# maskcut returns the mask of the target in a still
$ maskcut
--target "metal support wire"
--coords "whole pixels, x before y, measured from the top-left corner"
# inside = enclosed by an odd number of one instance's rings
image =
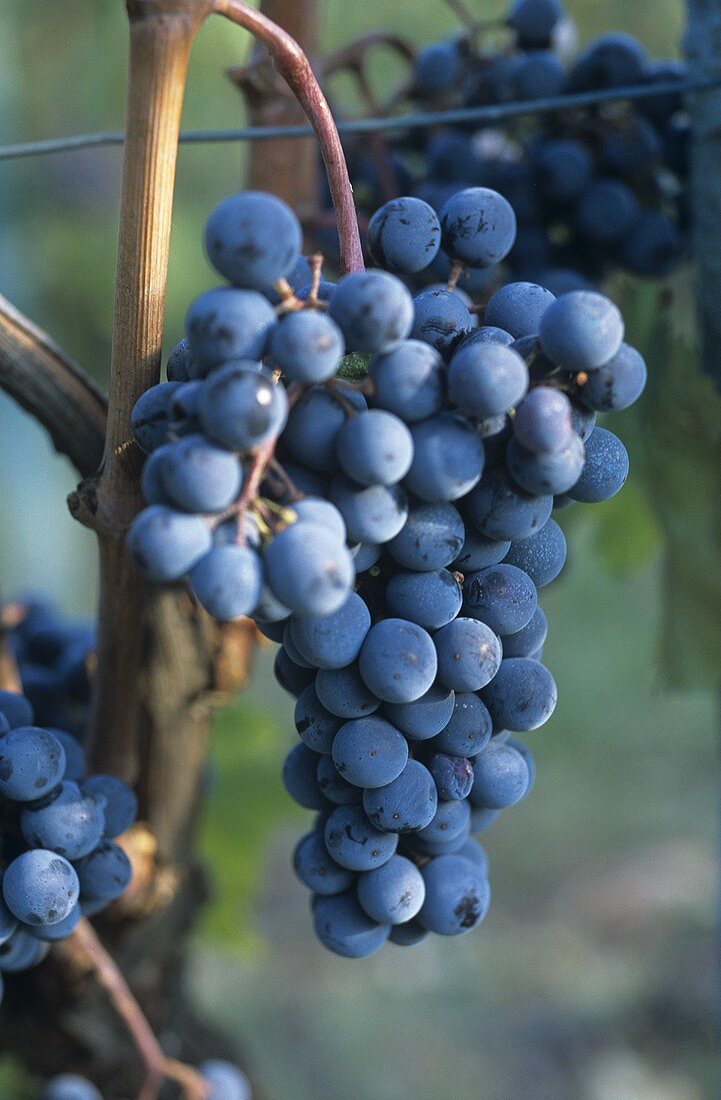
[[[340,121],[337,128],[341,134],[358,134],[407,130],[436,125],[454,125],[466,123],[495,123],[514,117],[546,113],[595,105],[600,103],[640,99],[670,93],[686,94],[721,88],[721,77],[710,80],[667,81],[542,98],[537,100],[469,108],[460,108],[434,112],[423,112],[390,117]],[[123,132],[100,132],[89,134],[0,146],[0,160],[9,160],[104,146],[118,146],[124,144]],[[181,132],[179,139],[182,144],[218,143],[278,139],[304,138],[314,135],[310,125],[287,125],[210,131],[206,130]]]

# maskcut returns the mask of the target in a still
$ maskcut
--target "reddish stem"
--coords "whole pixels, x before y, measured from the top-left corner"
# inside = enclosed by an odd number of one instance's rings
[[[268,49],[278,70],[286,81],[311,122],[319,143],[337,216],[341,258],[341,269],[344,274],[365,269],[352,188],[340,138],[326,98],[302,49],[292,37],[260,12],[239,0],[214,0],[213,10],[246,29]]]
[[[88,921],[82,918],[61,950],[64,954],[76,952],[89,967],[107,994],[116,1011],[125,1024],[141,1059],[146,1072],[137,1100],[156,1100],[163,1079],[172,1079],[180,1085],[186,1100],[207,1100],[210,1093],[210,1086],[195,1069],[165,1056],[148,1021],[114,960],[106,950]]]

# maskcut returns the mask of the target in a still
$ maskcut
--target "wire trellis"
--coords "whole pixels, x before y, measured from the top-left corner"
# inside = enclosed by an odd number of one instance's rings
[[[436,125],[455,125],[467,123],[493,123],[517,116],[540,114],[595,105],[600,103],[641,99],[670,93],[681,94],[721,89],[721,77],[710,80],[682,81],[672,80],[542,98],[536,100],[468,108],[461,108],[377,118],[337,121],[340,135],[366,134],[408,130]],[[125,140],[123,132],[100,132],[0,146],[0,161],[58,153],[105,146],[121,146]],[[312,137],[314,132],[310,125],[292,125],[180,132],[179,141],[184,144],[216,143]]]

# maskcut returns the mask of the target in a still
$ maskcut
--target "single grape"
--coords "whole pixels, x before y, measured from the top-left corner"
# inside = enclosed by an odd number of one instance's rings
[[[269,338],[277,319],[273,308],[265,297],[255,291],[220,287],[207,291],[194,300],[187,312],[185,321],[186,333],[192,356],[203,375],[224,363],[234,360],[259,361],[266,351]]]
[[[584,465],[585,447],[579,436],[572,432],[568,442],[564,447],[553,452],[540,454],[527,450],[515,438],[511,440],[507,448],[506,459],[509,472],[518,485],[530,493],[541,495],[549,494],[556,495],[568,492],[578,480]]]
[[[563,90],[566,78],[566,72],[562,61],[550,50],[533,50],[519,57],[511,78],[515,100],[532,100],[559,95]]]
[[[328,755],[331,753],[333,740],[341,724],[340,720],[323,706],[318,698],[314,683],[310,683],[299,695],[295,706],[294,719],[297,732],[307,747],[317,753]]]
[[[525,449],[535,453],[543,454],[560,450],[569,444],[573,430],[572,423],[572,406],[566,395],[557,390],[544,386],[538,386],[530,391],[517,407],[513,425],[514,436]]]
[[[482,750],[491,738],[493,727],[491,716],[478,695],[473,692],[456,692],[453,711],[445,726],[434,739],[431,747],[436,751],[458,757],[473,757]]]
[[[474,760],[473,769],[474,777],[470,797],[471,802],[478,807],[492,809],[502,809],[515,804],[527,793],[530,780],[530,774],[524,757],[515,749],[506,743],[498,744],[491,742]]]
[[[358,879],[357,890],[358,899],[363,909],[371,918],[382,924],[398,925],[404,923],[416,916],[422,905],[425,897],[425,885],[421,873],[411,861],[401,855],[395,855],[383,866],[361,874]]]
[[[588,503],[598,503],[609,499],[622,489],[628,475],[629,465],[628,454],[624,445],[618,437],[608,430],[598,427],[591,434],[586,444],[585,461],[579,478],[568,490],[568,495],[573,499]]]
[[[368,871],[383,865],[394,855],[398,844],[397,830],[388,831],[374,827],[362,807],[355,805],[337,807],[329,816],[324,829],[325,844],[330,855],[342,867],[356,871]]]
[[[495,191],[480,186],[459,191],[446,202],[440,212],[442,232],[442,247],[449,256],[473,267],[488,267],[501,261],[507,256],[514,242],[516,233],[516,218],[513,209],[506,199]]]
[[[277,651],[274,664],[274,674],[281,687],[297,698],[307,685],[314,682],[315,670],[298,666],[290,657],[282,646]]]
[[[463,587],[464,609],[467,614],[489,626],[494,633],[501,635],[512,634],[524,628],[532,618],[537,606],[537,594],[535,585],[527,573],[511,564],[503,563],[467,575]],[[525,546],[525,540],[518,545]]]
[[[174,443],[166,443],[158,447],[147,455],[141,472],[140,485],[143,498],[147,504],[161,504],[168,505],[172,503],[163,483],[162,471],[166,457],[174,450]]]
[[[104,811],[104,838],[113,839],[126,831],[136,820],[138,809],[138,800],[134,791],[121,779],[113,775],[99,774],[85,778],[81,784],[82,790],[96,798],[105,800]]]
[[[469,529],[466,533],[462,549],[452,564],[454,569],[464,574],[473,572],[502,562],[511,546],[510,540],[502,540],[490,539],[477,533],[473,529]]]
[[[211,530],[203,517],[181,513],[161,504],[152,504],[137,515],[129,529],[127,543],[129,553],[138,571],[149,580],[163,582],[179,580],[209,551],[212,545]]]
[[[496,291],[487,302],[484,313],[484,323],[508,332],[515,339],[538,333],[541,318],[546,309],[556,298],[551,292],[536,284],[525,282],[517,282],[508,284]]]
[[[269,343],[269,354],[274,366],[281,370],[288,380],[306,383],[320,383],[335,375],[345,350],[343,334],[333,320],[325,314],[308,310],[288,314],[272,331]]]
[[[351,592],[344,603],[334,612],[328,615],[314,615],[295,617],[291,620],[291,637],[306,658],[319,668],[339,669],[351,664],[357,657],[370,627],[371,619],[366,603],[358,594]]]
[[[443,684],[457,692],[477,691],[490,682],[496,674],[501,663],[502,650],[499,639],[486,624],[473,618],[461,616],[441,629],[433,636],[438,658],[438,677]]]
[[[463,601],[460,584],[453,574],[444,569],[436,572],[397,572],[390,579],[386,587],[385,598],[389,611],[399,618],[410,620],[430,631],[445,625],[458,615]]]
[[[479,342],[465,346],[455,353],[448,367],[448,391],[451,399],[465,415],[482,420],[504,414],[523,399],[528,389],[529,380],[528,369],[520,355],[510,347],[491,342]]]
[[[417,919],[426,929],[441,935],[458,935],[469,931],[480,923],[487,911],[490,900],[490,890],[482,868],[459,855],[442,855],[426,863],[421,870],[426,886],[426,897]]]
[[[288,404],[285,389],[263,373],[250,369],[244,361],[227,363],[214,372],[205,385],[199,407],[202,428],[211,440],[231,450],[244,451],[253,449],[280,433],[287,419]]]
[[[576,291],[555,300],[546,310],[541,320],[539,336],[542,349],[549,358],[559,366],[572,371],[591,371],[608,362],[618,351],[623,338],[624,328],[623,320],[617,307],[607,298],[595,292],[585,291]]]
[[[328,802],[338,806],[360,805],[362,793],[358,787],[352,784],[342,776],[329,755],[322,755],[319,759],[317,765],[317,777],[319,789]]]
[[[414,339],[404,341],[391,351],[374,357],[369,368],[369,374],[374,386],[374,405],[395,414],[407,423],[413,423],[431,416],[440,410],[444,401],[443,361],[441,355],[427,343]]]
[[[449,755],[445,753],[435,753],[428,762],[428,768],[435,781],[439,798],[444,801],[453,801],[466,799],[473,784],[473,766],[468,758]]]
[[[437,95],[451,90],[458,84],[462,71],[462,61],[458,42],[454,41],[432,43],[420,50],[416,56],[414,63],[414,72],[415,82],[419,90],[428,95]]]
[[[193,361],[189,340],[185,336],[174,346],[168,358],[166,371],[168,381],[189,382],[201,376],[198,365]]]
[[[403,567],[420,571],[440,570],[450,564],[464,543],[464,524],[458,511],[451,503],[443,501],[432,503],[422,503],[411,508],[403,528],[388,544],[388,549],[393,558]]]
[[[433,641],[428,633],[415,623],[399,618],[388,618],[373,625],[365,638],[360,654],[359,663],[360,674],[367,686],[379,699],[389,703],[408,703],[418,699],[432,686],[436,676],[437,660]]]
[[[195,566],[190,573],[190,582],[193,594],[203,608],[217,621],[230,621],[251,613],[257,605],[262,593],[263,575],[261,562],[255,550],[239,545],[214,546]]]
[[[368,239],[371,255],[379,266],[397,274],[411,275],[427,268],[439,251],[441,231],[437,214],[430,205],[418,198],[404,197],[388,201],[373,214],[368,227]]]
[[[144,392],[137,400],[131,413],[131,426],[135,442],[147,455],[168,441],[170,402],[175,392],[180,388],[181,384],[176,382],[167,382],[157,384]]]
[[[346,542],[346,531],[344,522],[340,513],[330,501],[317,497],[307,496],[292,503],[292,510],[298,519],[318,524],[325,527],[342,542]]]
[[[447,726],[453,712],[455,695],[453,691],[437,683],[418,699],[409,703],[396,704],[384,703],[382,710],[383,714],[412,741],[421,741],[434,737]]]
[[[407,496],[403,488],[397,485],[387,486],[380,485],[360,486],[344,475],[337,475],[331,483],[329,491],[330,498],[340,512],[345,522],[349,540],[353,542],[384,543],[395,537],[404,526],[408,512]]]
[[[483,443],[470,422],[463,417],[448,411],[411,426],[414,450],[412,463],[404,483],[408,489],[422,499],[431,503],[456,500],[469,492],[480,479],[484,465],[484,450]]]
[[[16,857],[6,868],[2,881],[3,897],[12,914],[26,925],[51,925],[64,919],[78,900],[79,894],[78,876],[75,869],[66,859],[54,852],[37,848],[29,850]]]
[[[401,281],[387,272],[371,270],[347,275],[340,280],[329,304],[329,314],[342,331],[349,350],[371,353],[381,353],[390,351],[409,335],[413,322],[413,303],[409,293]]]
[[[377,951],[387,941],[390,931],[390,925],[377,923],[371,920],[360,906],[353,890],[348,892],[330,897],[316,896],[313,901],[313,922],[315,933],[323,945],[340,956],[354,958],[366,957]]]
[[[75,865],[80,885],[81,896],[85,899],[110,901],[120,896],[130,883],[132,876],[132,866],[124,850],[116,844],[106,841],[87,856],[78,861]]]
[[[600,412],[619,411],[629,407],[639,398],[646,384],[647,372],[645,361],[639,352],[627,344],[622,343],[616,355],[604,365],[591,373],[581,391],[581,400],[590,408]]]
[[[405,737],[385,719],[373,715],[344,723],[339,729],[332,746],[332,759],[337,770],[346,781],[357,787],[366,788],[380,787],[390,782],[400,774],[408,760],[408,746]]]
[[[22,726],[5,733],[0,739],[0,794],[15,801],[28,802],[42,797],[47,794],[62,780],[66,765],[66,757],[62,745],[52,733],[43,728]]]
[[[530,622],[520,631],[502,638],[504,659],[512,657],[530,657],[542,647],[546,639],[548,628],[545,614],[539,604]],[[518,546],[524,546],[521,542]]]
[[[374,409],[356,415],[346,420],[336,436],[336,449],[339,462],[344,472],[357,483],[365,486],[384,485],[389,486],[401,481],[410,468],[413,457],[413,440],[410,432],[401,419],[384,410]]]
[[[331,713],[342,718],[358,718],[372,713],[380,707],[380,700],[366,685],[359,672],[357,662],[344,668],[335,670],[320,669],[315,680],[316,689],[320,702]]]
[[[636,224],[641,216],[641,209],[637,198],[631,188],[622,182],[614,179],[597,178],[589,187],[582,196],[574,215],[577,229],[592,242],[607,245],[615,244],[623,240]]]
[[[553,504],[553,498],[548,494],[538,496],[527,493],[513,485],[503,471],[494,469],[485,472],[479,484],[464,501],[465,514],[480,534],[492,539],[521,539],[529,537],[542,527],[550,516]]]
[[[470,824],[471,812],[469,803],[466,799],[440,800],[434,815],[431,821],[414,835],[413,843],[422,842],[422,844],[440,844],[446,847],[461,840],[465,841],[470,835]]]
[[[299,613],[316,615],[331,614],[346,602],[354,580],[353,559],[346,547],[337,540],[336,536],[317,524],[299,520],[284,529],[272,539],[265,549],[264,562],[268,582],[275,596],[286,606]]]
[[[226,508],[237,498],[243,483],[243,472],[237,456],[212,444],[202,434],[196,433],[185,437],[165,451],[160,472],[164,489],[172,504],[190,512],[209,513],[220,511]]]
[[[577,201],[591,184],[594,176],[594,163],[592,155],[586,147],[577,140],[564,137],[543,141],[535,152],[533,159],[538,185],[551,203],[565,203]],[[544,278],[544,287],[549,285]],[[538,332],[537,326],[531,331]],[[570,289],[578,289],[574,286]]]
[[[81,789],[76,782],[64,781],[44,798],[24,806],[20,818],[20,823],[23,836],[31,848],[44,849],[56,852],[69,860],[75,860],[89,854],[103,839],[105,825],[104,808],[105,800]]]
[[[39,1100],[102,1100],[102,1096],[98,1089],[88,1080],[75,1074],[63,1074],[55,1077],[46,1084]]]
[[[496,676],[482,693],[483,700],[491,715],[495,728],[524,732],[536,729],[547,721],[555,709],[557,694],[555,682],[549,670],[538,661],[524,658],[510,658],[503,660]]]
[[[409,760],[399,776],[387,785],[363,792],[363,806],[366,814],[376,828],[383,831],[383,835],[414,832],[429,824],[436,812],[438,801],[435,784],[429,770],[417,760]]]
[[[252,1100],[250,1084],[247,1077],[238,1067],[227,1061],[215,1059],[202,1062],[198,1068],[200,1075],[210,1086],[210,1092],[207,1100]]]
[[[0,712],[6,719],[10,729],[22,726],[32,726],[34,719],[33,707],[29,700],[21,693],[7,690],[0,690]]]
[[[296,846],[293,859],[294,869],[299,879],[316,894],[331,895],[340,893],[348,889],[353,885],[354,877],[352,873],[335,862],[328,853],[322,832],[317,829],[303,836]]]
[[[295,745],[286,756],[282,771],[282,780],[286,790],[292,799],[300,805],[310,810],[321,810],[328,804],[320,790],[317,778],[317,771],[320,755],[302,743]]]
[[[537,588],[547,585],[557,577],[565,564],[567,549],[565,537],[559,525],[551,518],[537,534],[528,539],[513,543],[503,563],[516,566],[529,576]],[[504,641],[504,655],[508,655],[506,645]],[[516,633],[516,631],[502,631],[501,633]],[[518,656],[528,654],[512,654]]]
[[[416,918],[399,925],[392,926],[389,938],[389,942],[404,947],[414,946],[426,939],[429,933],[426,929],[422,927]]]
[[[87,764],[85,752],[81,744],[74,735],[63,730],[51,727],[49,731],[61,745],[65,753],[65,764],[64,779],[78,783],[85,775],[87,770]]]
[[[508,23],[515,32],[522,48],[541,47],[547,46],[551,41],[554,30],[564,15],[561,0],[513,0],[506,17]]]
[[[431,346],[446,360],[450,358],[459,342],[472,328],[472,318],[467,306],[456,294],[444,289],[429,289],[422,292],[413,299],[414,317],[410,334],[413,340],[423,342]]]
[[[290,274],[298,260],[302,245],[302,230],[297,217],[288,205],[274,195],[252,191],[226,197],[212,211],[205,228],[205,245],[209,260],[220,274],[239,287],[261,290]]]

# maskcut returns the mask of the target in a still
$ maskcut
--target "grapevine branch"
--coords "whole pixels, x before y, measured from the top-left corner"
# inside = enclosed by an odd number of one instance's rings
[[[181,1087],[186,1100],[208,1100],[209,1086],[195,1069],[165,1055],[146,1017],[113,959],[106,950],[89,922],[83,917],[69,938],[56,947],[58,954],[70,959],[76,964],[80,961],[91,971],[99,984],[106,992],[114,1008],[125,1024],[145,1070],[145,1077],[137,1100],[156,1100],[160,1087],[165,1079],[173,1080]]]
[[[46,428],[57,450],[68,457],[82,476],[87,476],[97,470],[102,457],[107,408],[106,398],[96,383],[45,334],[0,295],[0,387]]]
[[[248,30],[269,50],[276,66],[303,108],[313,127],[320,147],[337,216],[341,256],[341,269],[345,273],[363,270],[364,264],[353,194],[340,138],[328,104],[306,56],[293,38],[261,13],[239,0],[214,0],[213,10]]]

